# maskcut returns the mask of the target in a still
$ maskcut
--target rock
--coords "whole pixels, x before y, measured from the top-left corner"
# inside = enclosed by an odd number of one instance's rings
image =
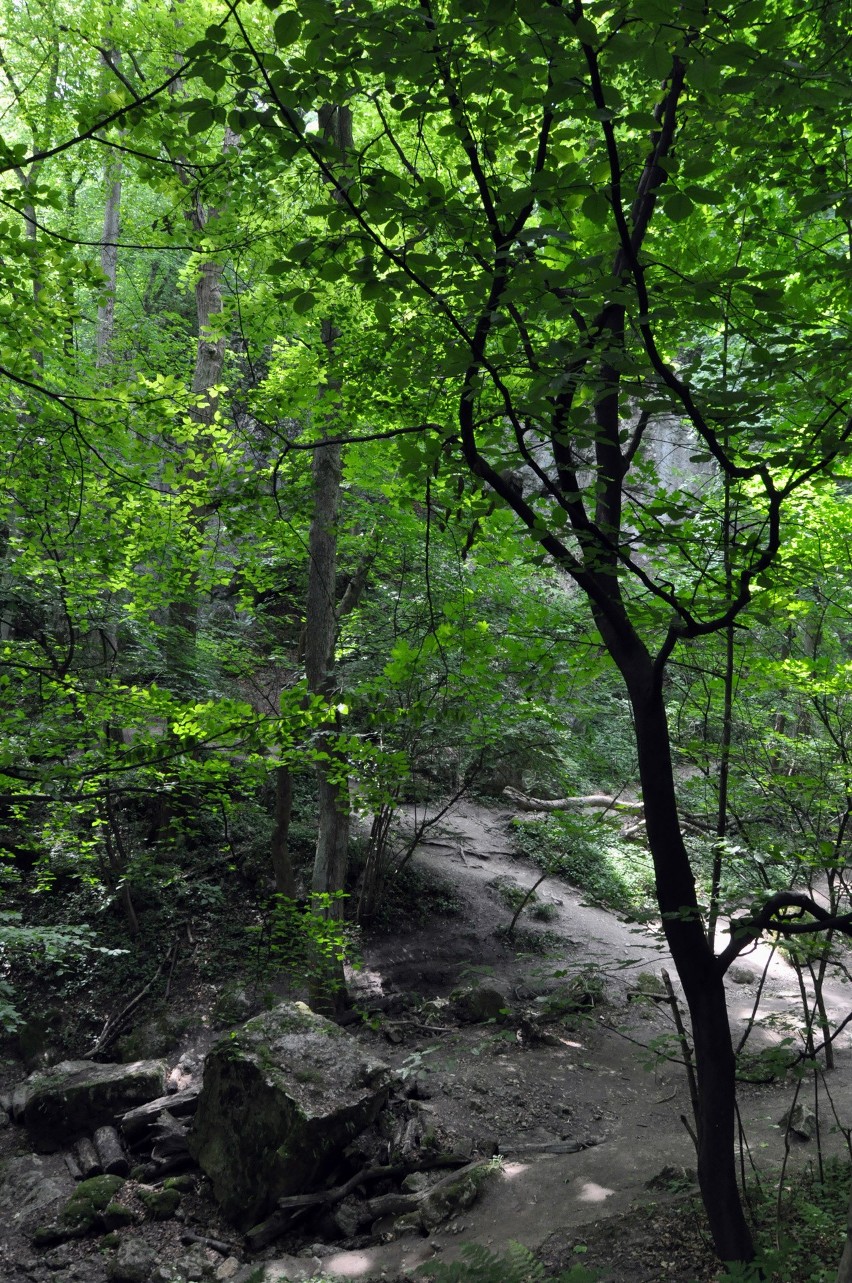
[[[215,1278],[222,1283],[228,1283],[237,1275],[241,1268],[242,1264],[238,1258],[230,1256],[215,1270]]]
[[[492,1163],[484,1162],[465,1169],[453,1180],[443,1180],[430,1192],[425,1195],[419,1209],[423,1226],[428,1233],[457,1211],[470,1207],[478,1196],[485,1182],[495,1169]]]
[[[332,1223],[343,1238],[353,1238],[369,1223],[372,1217],[365,1200],[354,1195],[350,1195],[345,1198],[332,1209],[331,1216]]]
[[[74,1182],[65,1169],[57,1166],[57,1170],[51,1170],[56,1160],[46,1160],[32,1154],[8,1159],[0,1164],[0,1223],[7,1232],[46,1206],[61,1199],[67,1199],[74,1189]]]
[[[37,1072],[15,1088],[12,1102],[14,1119],[24,1124],[36,1149],[42,1152],[54,1152],[67,1142],[103,1124],[111,1124],[119,1114],[165,1093],[166,1064],[158,1061],[142,1061],[127,1065],[101,1064],[90,1061],[65,1061],[47,1070]]]
[[[117,1054],[126,1062],[165,1057],[177,1047],[190,1022],[187,1018],[166,1012],[162,1012],[141,1022],[117,1040],[115,1045]]]
[[[204,1280],[215,1278],[215,1265],[202,1245],[196,1243],[177,1261],[176,1270],[179,1278],[186,1280],[186,1283],[200,1283]]]
[[[421,1211],[417,1210],[399,1216],[394,1219],[392,1230],[394,1237],[400,1237],[410,1234],[422,1235],[424,1231],[424,1225]]]
[[[789,1130],[790,1134],[800,1140],[807,1141],[813,1138],[817,1131],[818,1126],[815,1114],[801,1104],[796,1104],[794,1108],[783,1115],[778,1121],[778,1126],[785,1131]]]
[[[747,968],[741,967],[732,967],[728,970],[727,975],[732,982],[741,985],[749,985],[755,982],[756,977]]]
[[[107,1209],[124,1183],[123,1177],[103,1175],[94,1177],[79,1183],[60,1214],[60,1220],[69,1227],[86,1232],[100,1223],[100,1214]]]
[[[115,1257],[109,1264],[107,1270],[108,1276],[112,1283],[147,1283],[155,1262],[155,1251],[144,1241],[136,1237],[127,1236],[122,1238]]]
[[[116,1229],[115,1217],[120,1213],[119,1219],[123,1223],[129,1210],[114,1202],[115,1196],[124,1183],[123,1177],[100,1175],[79,1183],[54,1221],[38,1227],[33,1234],[33,1243],[38,1246],[47,1246],[83,1236],[97,1228]]]
[[[181,1199],[180,1191],[174,1188],[150,1189],[140,1188],[138,1192],[140,1199],[151,1217],[156,1220],[166,1220],[173,1217],[179,1206]]]
[[[645,1187],[650,1190],[664,1191],[672,1193],[680,1193],[692,1188],[697,1185],[697,1172],[693,1169],[676,1165],[667,1165],[662,1168],[660,1172],[646,1182]]]
[[[280,1197],[313,1190],[344,1147],[376,1118],[387,1098],[391,1075],[387,1066],[366,1053],[336,1025],[303,1007],[285,1003],[249,1021],[243,1028],[216,1044],[206,1058],[203,1086],[190,1139],[190,1152],[212,1181],[214,1194],[226,1215],[241,1229],[248,1229],[272,1211]]]
[[[310,1279],[316,1279],[319,1272],[319,1261],[291,1256],[278,1255],[274,1259],[243,1266],[237,1274],[231,1276],[229,1283],[305,1283]]]
[[[504,1021],[509,1013],[509,1002],[499,990],[491,987],[470,985],[455,990],[451,995],[452,1010],[458,1019],[468,1023],[484,1023],[490,1021]]]
[[[136,1223],[140,1219],[138,1213],[126,1205],[114,1201],[109,1203],[101,1214],[101,1223],[106,1230],[112,1232]]]

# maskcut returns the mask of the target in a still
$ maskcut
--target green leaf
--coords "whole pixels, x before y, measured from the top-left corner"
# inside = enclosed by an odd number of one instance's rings
[[[293,311],[298,315],[305,314],[313,309],[317,301],[316,296],[310,291],[304,291],[296,297],[293,303]]]
[[[612,210],[609,200],[600,192],[591,192],[584,199],[581,206],[583,214],[591,221],[599,225],[605,225],[609,220]]]
[[[195,73],[207,86],[215,91],[223,87],[226,81],[226,70],[220,63],[205,60],[196,64]]]
[[[688,217],[694,211],[694,205],[691,199],[683,192],[676,192],[667,198],[664,204],[665,213],[673,222],[678,222]]]
[[[208,108],[200,111],[197,111],[188,118],[186,126],[187,133],[191,135],[195,135],[208,129],[213,125],[214,119],[214,114],[212,108]]]
[[[276,19],[273,29],[275,41],[279,48],[286,48],[293,44],[299,37],[302,27],[302,19],[296,11],[291,10],[282,14]]]

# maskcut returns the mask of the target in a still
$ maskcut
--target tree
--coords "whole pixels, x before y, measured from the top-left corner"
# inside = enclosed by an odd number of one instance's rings
[[[804,902],[776,897],[715,956],[707,932],[680,826],[665,701],[666,667],[675,652],[697,638],[731,632],[768,576],[782,544],[784,507],[800,487],[841,468],[852,430],[842,368],[848,310],[849,154],[838,105],[850,99],[838,52],[847,42],[840,3],[804,13],[787,5],[680,6],[676,16],[653,0],[628,8],[571,0],[493,0],[484,7],[424,0],[417,6],[365,2],[344,19],[324,3],[276,10],[268,28],[237,5],[224,5],[221,24],[190,51],[218,69],[198,73],[219,95],[213,115],[246,133],[272,170],[285,164],[333,185],[333,156],[312,115],[327,98],[357,104],[352,183],[334,203],[319,191],[310,239],[289,251],[300,299],[313,275],[337,274],[357,285],[387,337],[384,381],[398,387],[410,314],[427,336],[419,411],[446,454],[455,454],[586,596],[599,634],[623,679],[633,712],[647,827],[664,927],[692,1017],[699,1092],[698,1171],[715,1245],[722,1259],[748,1260],[754,1253],[734,1170],[734,1064],[725,1003],[724,970],[758,929],[782,930],[785,906]],[[654,430],[675,423],[711,469],[664,490],[649,444]],[[438,456],[422,441],[424,461]],[[523,481],[507,479],[507,461]]]
[[[829,498],[845,481],[851,426],[846,371],[852,204],[843,110],[852,92],[842,68],[849,37],[840,0],[801,12],[788,1],[712,5],[543,0],[359,0],[358,5],[197,0],[176,18],[165,6],[80,14],[79,47],[54,23],[48,60],[37,69],[38,107],[16,65],[9,86],[17,107],[0,158],[11,214],[0,287],[18,334],[3,350],[3,443],[10,481],[4,573],[2,681],[24,683],[27,717],[4,722],[4,773],[16,795],[58,814],[44,782],[61,780],[74,803],[120,846],[112,779],[163,786],[217,775],[206,767],[279,743],[279,772],[311,725],[330,739],[337,579],[330,546],[343,446],[374,452],[373,472],[417,478],[429,540],[435,504],[470,517],[460,557],[469,557],[495,508],[521,548],[549,561],[583,601],[630,700],[659,908],[692,1018],[699,1093],[698,1174],[720,1257],[747,1261],[753,1253],[733,1170],[734,1064],[723,989],[726,967],[761,932],[849,931],[849,915],[827,914],[802,891],[770,893],[715,954],[721,871],[715,871],[707,922],[681,831],[666,704],[673,661],[704,644],[725,648],[717,837],[728,831],[727,775],[733,748],[732,652],[752,606],[777,589],[786,528],[805,493]],[[310,660],[313,704],[289,690],[282,720],[232,699],[247,672],[204,620],[215,591],[247,613],[301,541],[284,533],[301,499],[282,509],[279,481],[299,444],[331,466],[317,511],[314,590],[326,603]],[[153,323],[117,280],[114,350],[135,356],[103,367],[82,305],[109,301],[87,251],[103,244],[103,202],[71,168],[86,151],[107,146],[121,154],[126,275],[144,298],[176,301],[167,325]],[[193,688],[159,689],[178,630],[191,634]],[[335,413],[312,438],[296,441],[323,391]],[[350,122],[341,182],[341,138],[325,128],[329,102]],[[200,285],[194,330],[180,283]],[[321,361],[313,315],[333,319]],[[73,206],[76,225],[58,231],[50,210]],[[326,777],[331,816],[345,762]],[[180,229],[189,194],[196,239]],[[118,720],[132,745],[102,731]]]

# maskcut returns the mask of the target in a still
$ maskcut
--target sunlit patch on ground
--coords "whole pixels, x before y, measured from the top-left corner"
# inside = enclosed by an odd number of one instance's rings
[[[615,1190],[604,1187],[594,1182],[586,1181],[583,1184],[577,1197],[579,1202],[598,1203],[604,1202],[609,1197],[615,1194]]]

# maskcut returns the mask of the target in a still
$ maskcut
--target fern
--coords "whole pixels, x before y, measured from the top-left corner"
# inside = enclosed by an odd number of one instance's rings
[[[521,1244],[512,1242],[503,1256],[498,1256],[479,1244],[467,1244],[461,1250],[462,1259],[455,1262],[429,1262],[418,1271],[438,1283],[596,1283],[598,1275],[584,1266],[577,1265],[555,1277],[546,1274],[544,1266]]]

